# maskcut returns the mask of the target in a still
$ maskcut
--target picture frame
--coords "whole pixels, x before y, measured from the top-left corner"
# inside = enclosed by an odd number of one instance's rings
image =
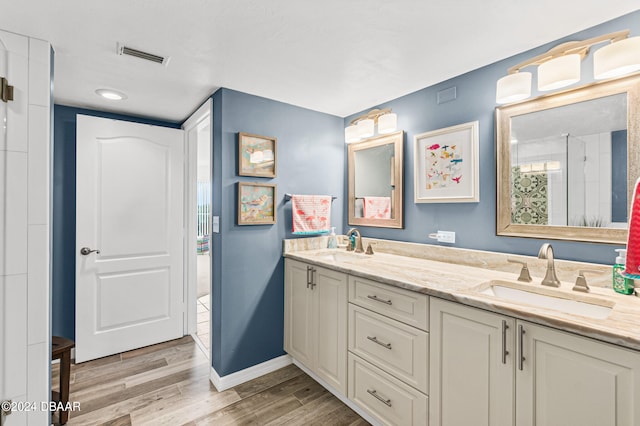
[[[266,224],[271,225],[276,223],[277,219],[277,207],[276,203],[277,197],[277,184],[267,184],[251,182],[238,182],[238,214],[237,219],[238,225],[261,225]]]
[[[263,177],[271,178],[275,178],[277,169],[277,139],[274,137],[269,137],[241,132],[238,133],[238,172],[239,176]]]
[[[414,203],[468,203],[479,202],[479,121],[474,121],[423,133],[414,136]]]

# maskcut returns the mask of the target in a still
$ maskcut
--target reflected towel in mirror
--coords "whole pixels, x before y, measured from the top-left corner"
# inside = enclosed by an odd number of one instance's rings
[[[390,219],[391,217],[391,197],[376,197],[366,196],[363,197],[364,203],[364,207],[363,212],[365,218]]]

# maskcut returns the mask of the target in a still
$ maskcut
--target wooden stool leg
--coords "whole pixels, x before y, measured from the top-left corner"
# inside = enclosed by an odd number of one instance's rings
[[[62,354],[60,366],[60,402],[66,406],[69,401],[70,372],[71,351],[67,350]],[[69,410],[60,410],[60,424],[63,425],[67,423],[69,416]]]

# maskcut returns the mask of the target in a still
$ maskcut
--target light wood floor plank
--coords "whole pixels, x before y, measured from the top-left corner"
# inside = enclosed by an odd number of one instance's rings
[[[132,426],[132,424],[131,419],[129,415],[125,415],[116,419],[106,422],[101,426]]]
[[[241,398],[246,398],[252,395],[263,391],[281,383],[304,374],[298,367],[293,364],[290,365],[255,379],[249,382],[238,385],[235,388]]]
[[[72,374],[75,378],[70,387],[72,402],[80,402],[81,411],[70,413],[69,426],[202,426],[211,425],[220,426],[279,425],[366,426],[366,422],[297,367],[291,365],[223,392],[218,392],[209,380],[211,364],[192,339],[188,337],[72,366]]]

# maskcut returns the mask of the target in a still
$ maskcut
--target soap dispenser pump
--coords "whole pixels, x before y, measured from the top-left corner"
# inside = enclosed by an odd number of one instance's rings
[[[335,231],[335,227],[331,227],[331,231],[328,238],[327,248],[331,249],[335,249],[338,247],[336,235]]]
[[[626,249],[617,249],[614,251],[618,252],[615,263],[613,267],[613,289],[617,292],[622,294],[629,295],[634,293],[634,279],[625,278],[621,273],[624,272],[626,265]]]

